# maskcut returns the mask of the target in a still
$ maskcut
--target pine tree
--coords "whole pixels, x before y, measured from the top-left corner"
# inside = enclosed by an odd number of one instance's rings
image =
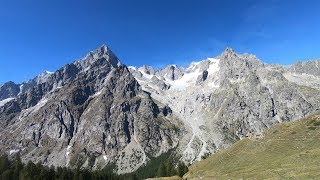
[[[10,163],[8,159],[8,156],[6,155],[4,155],[0,157],[0,175],[5,172],[5,171],[10,169]]]
[[[48,173],[49,179],[50,180],[54,180],[55,174],[55,170],[54,166],[51,166],[49,170],[49,175]]]
[[[19,179],[20,174],[22,170],[24,167],[22,162],[21,161],[20,155],[21,154],[17,153],[13,162],[14,163],[13,166],[13,175],[14,179]]]
[[[178,165],[178,175],[181,177],[186,173],[188,172],[188,168],[184,163],[180,162]]]
[[[22,175],[23,179],[34,179],[34,177],[36,173],[36,166],[32,161],[28,161],[28,163],[27,164],[23,170],[23,171]]]
[[[167,173],[166,168],[164,164],[165,163],[161,163],[157,171],[157,177],[165,177]]]
[[[13,174],[13,170],[9,169],[8,169],[4,171],[1,176],[1,179],[6,180],[14,180]]]
[[[172,158],[169,158],[167,162],[166,163],[166,172],[167,172],[166,176],[172,176],[176,174],[175,167],[174,169],[174,164]]]

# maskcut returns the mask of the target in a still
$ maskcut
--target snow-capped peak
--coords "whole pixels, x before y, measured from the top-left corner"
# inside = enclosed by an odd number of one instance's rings
[[[194,71],[200,68],[202,70],[207,70],[211,64],[215,64],[219,63],[219,59],[213,58],[209,58],[196,62],[192,62],[188,68],[185,70],[190,71]]]
[[[47,71],[46,69],[45,73],[48,74],[53,74],[55,72]]]
[[[55,72],[51,72],[46,70],[47,71],[45,71],[37,76],[36,78],[36,82],[39,84],[43,83],[48,81],[48,80],[54,73]]]
[[[225,58],[229,58],[238,56],[238,54],[231,48],[230,47],[226,48],[226,49],[220,56],[220,57]]]
[[[128,69],[137,70],[137,67],[133,66],[128,66]]]

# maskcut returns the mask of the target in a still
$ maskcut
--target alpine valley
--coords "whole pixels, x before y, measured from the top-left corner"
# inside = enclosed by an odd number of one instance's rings
[[[267,64],[251,54],[238,54],[229,47],[219,56],[192,63],[188,68],[170,65],[162,69],[156,69],[150,66],[136,67],[123,65],[107,45],[91,52],[82,59],[66,65],[55,72],[45,72],[32,79],[19,84],[8,82],[0,85],[0,151],[11,156],[19,153],[23,162],[30,161],[48,166],[60,167],[99,169],[112,164],[115,172],[121,174],[133,172],[155,158],[168,152],[187,165],[191,164],[230,146],[238,140],[248,137],[261,138],[265,130],[279,123],[297,120],[319,112],[320,102],[320,60],[301,62],[288,66]]]

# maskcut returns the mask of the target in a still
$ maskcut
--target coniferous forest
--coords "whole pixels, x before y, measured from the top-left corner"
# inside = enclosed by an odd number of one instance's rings
[[[181,163],[175,165],[174,160],[169,154],[164,154],[156,158],[150,160],[144,167],[140,167],[138,170],[133,173],[120,175],[115,174],[112,170],[112,166],[105,167],[104,169],[91,171],[93,170],[77,168],[78,169],[72,169],[65,167],[48,167],[41,165],[41,163],[34,164],[34,163],[30,161],[25,164],[21,161],[19,154],[10,160],[7,155],[0,156],[0,180],[137,180],[154,177],[161,177],[178,175],[181,176],[188,171],[188,167]]]

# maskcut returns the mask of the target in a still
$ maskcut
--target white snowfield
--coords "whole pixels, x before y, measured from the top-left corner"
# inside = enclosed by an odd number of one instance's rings
[[[19,149],[13,149],[9,151],[9,155],[15,154],[16,153],[20,151]]]
[[[5,99],[1,101],[0,102],[0,107],[5,105],[7,103],[13,100],[15,98],[8,98],[6,99]]]
[[[136,78],[144,90],[150,92],[153,98],[172,108],[174,114],[180,118],[186,126],[190,128],[191,132],[183,141],[183,146],[179,147],[183,155],[182,160],[191,163],[199,160],[208,153],[215,151],[206,144],[214,139],[218,141],[223,138],[217,133],[212,132],[208,129],[204,128],[208,117],[204,117],[203,107],[206,106],[206,98],[219,87],[219,78],[218,74],[219,70],[219,59],[209,58],[198,62],[191,63],[189,67],[185,69],[184,74],[179,78],[174,80],[167,78],[169,72],[165,72],[162,77],[158,74],[148,74],[141,69],[143,68],[129,67],[132,71],[139,71],[142,75],[142,77],[135,76]],[[163,90],[151,80],[154,76],[161,80],[171,87],[167,90]],[[208,71],[207,80],[197,84],[197,79],[202,76],[204,70]],[[194,100],[198,97],[203,97],[198,100]],[[218,144],[220,142],[213,142]]]

